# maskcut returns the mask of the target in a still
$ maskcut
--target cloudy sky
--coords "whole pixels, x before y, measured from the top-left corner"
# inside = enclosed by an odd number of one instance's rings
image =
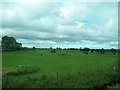
[[[2,14],[2,20],[0,20],[0,23],[3,25],[0,28],[2,31],[2,36],[6,35],[15,37],[17,41],[23,44],[23,46],[31,47],[35,46],[36,47],[60,47],[65,48],[72,47],[77,48],[81,47],[98,48],[118,48],[118,0],[109,0],[112,2],[96,2],[95,1],[91,2],[87,2],[89,0],[85,0],[86,2],[82,2],[74,1],[76,2],[68,1],[58,1],[52,0],[51,2],[49,1],[44,1],[44,2],[36,0],[32,1],[33,0],[3,0],[0,4],[0,14],[1,12],[0,17]],[[111,1],[115,1],[117,2],[113,2]]]

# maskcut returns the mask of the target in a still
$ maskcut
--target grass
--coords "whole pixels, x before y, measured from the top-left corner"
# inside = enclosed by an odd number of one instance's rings
[[[46,88],[57,87],[61,87],[68,88],[72,87],[77,88],[88,88],[99,87],[103,86],[108,83],[112,82],[113,80],[117,80],[117,76],[116,78],[117,72],[117,68],[118,55],[112,55],[114,54],[108,52],[104,54],[96,53],[83,54],[83,53],[78,50],[57,50],[57,52],[55,53],[51,53],[50,50],[39,50],[39,49],[35,51],[37,52],[33,52],[33,50],[26,50],[7,52],[3,52],[3,58],[2,62],[3,66],[3,73],[7,73],[21,69],[23,67],[35,67],[40,69],[40,70],[34,73],[25,74],[21,74],[17,76],[13,75],[9,75],[5,77],[3,77],[3,87],[28,87],[38,88],[44,87],[42,88],[48,87]],[[113,66],[117,67],[114,71]],[[21,65],[21,67],[18,66]],[[17,85],[16,83],[17,81]]]
[[[2,89],[2,53],[0,51],[0,89]]]

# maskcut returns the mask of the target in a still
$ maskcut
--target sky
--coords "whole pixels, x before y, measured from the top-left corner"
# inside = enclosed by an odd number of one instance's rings
[[[75,0],[76,1],[66,0],[62,1],[50,0],[52,1],[44,0],[46,1],[40,0],[3,0],[0,4],[0,16],[2,20],[0,20],[1,25],[0,28],[1,33],[0,37],[2,37],[6,35],[9,36],[15,37],[17,41],[18,42],[22,43],[23,47],[32,47],[34,46],[40,48],[47,48],[51,47],[56,48],[56,47],[67,48],[78,48],[82,47],[82,48],[86,47],[91,48],[118,48],[118,0],[109,0],[105,2],[105,0],[96,0],[98,1],[93,0],[87,1],[89,0],[84,0],[84,2],[79,1]]]

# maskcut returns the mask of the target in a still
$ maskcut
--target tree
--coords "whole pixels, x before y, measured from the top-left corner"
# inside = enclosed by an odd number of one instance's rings
[[[100,50],[101,54],[104,54],[105,53],[105,49],[103,48]]]
[[[16,50],[20,50],[22,48],[22,44],[20,43],[16,43],[14,46],[14,47]]]
[[[35,51],[35,47],[33,47],[34,53]]]
[[[94,49],[91,49],[91,53],[94,53]]]
[[[91,50],[88,48],[84,48],[83,50],[85,54],[89,54],[87,53]]]
[[[4,36],[3,38],[2,36],[1,46],[2,44],[2,50],[17,50],[22,48],[22,44],[17,42],[15,38],[13,37]]]
[[[112,48],[111,47],[111,51],[114,55],[116,52],[116,50]]]
[[[52,48],[51,53],[56,53],[56,51],[57,50],[53,49]]]

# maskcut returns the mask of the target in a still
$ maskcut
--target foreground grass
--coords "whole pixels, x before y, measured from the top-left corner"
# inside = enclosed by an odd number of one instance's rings
[[[50,75],[52,76],[43,75],[39,77],[40,76],[36,77],[24,76],[24,78],[21,76],[14,77],[8,76],[3,78],[3,88],[22,88],[20,87],[25,88],[57,88],[61,87],[66,88],[96,88],[94,87],[100,88],[104,86],[105,83],[106,85],[113,82],[113,81],[119,79],[116,77],[116,73],[111,73],[113,74],[109,73],[110,74],[106,73],[102,73],[104,72],[99,73],[95,73],[95,71],[91,72],[90,70],[88,73],[75,73],[63,75],[62,74],[58,76],[56,76]]]
[[[34,73],[25,74],[19,75],[7,76],[3,77],[3,87],[12,88],[17,88],[21,87],[28,88],[42,88],[61,87],[68,88],[72,87],[77,88],[87,88],[100,87],[104,86],[104,85],[114,81],[117,81],[117,58],[119,56],[108,53],[104,54],[96,53],[84,54],[81,52],[77,50],[74,51],[70,50],[58,50],[57,53],[50,53],[50,50],[38,50],[35,52],[34,52],[31,50],[26,50],[24,51],[4,52],[3,55],[3,72],[4,74],[14,71],[23,67],[35,67],[39,68],[39,71]],[[116,69],[113,69],[113,66],[116,67]],[[21,67],[18,66],[21,65]]]
[[[0,50],[0,89],[2,89],[2,52]]]

